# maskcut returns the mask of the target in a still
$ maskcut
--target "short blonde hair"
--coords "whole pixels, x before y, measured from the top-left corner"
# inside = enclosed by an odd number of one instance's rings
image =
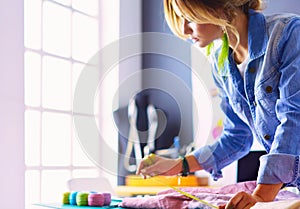
[[[249,9],[252,9],[258,11],[263,9],[263,0],[164,0],[164,10],[165,18],[169,26],[174,34],[186,40],[188,37],[182,30],[183,18],[196,23],[211,23],[219,26],[225,29],[226,33],[230,31],[235,35],[238,43],[239,43],[239,35],[235,27],[230,23],[237,15],[237,11],[240,10],[247,14]],[[182,17],[178,15],[182,13]]]

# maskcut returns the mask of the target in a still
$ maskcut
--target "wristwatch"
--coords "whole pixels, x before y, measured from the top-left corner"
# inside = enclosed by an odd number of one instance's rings
[[[182,170],[183,168],[182,172],[182,176],[186,177],[187,176],[191,173],[190,172],[189,165],[185,156],[181,157],[182,159]]]

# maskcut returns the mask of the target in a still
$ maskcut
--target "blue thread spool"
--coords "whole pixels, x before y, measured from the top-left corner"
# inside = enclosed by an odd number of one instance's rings
[[[69,196],[69,201],[70,205],[76,205],[76,197],[78,193],[79,192],[71,192],[71,194]]]

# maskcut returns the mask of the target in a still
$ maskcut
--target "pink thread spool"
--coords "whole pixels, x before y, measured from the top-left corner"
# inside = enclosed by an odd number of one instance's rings
[[[90,195],[89,193],[88,200],[88,205],[91,206],[103,206],[104,204],[104,195],[100,193],[91,193]]]

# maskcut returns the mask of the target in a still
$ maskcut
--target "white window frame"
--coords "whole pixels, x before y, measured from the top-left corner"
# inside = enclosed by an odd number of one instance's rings
[[[40,0],[43,2],[49,2],[63,8],[69,9],[73,13],[73,12],[97,19],[99,31],[99,49],[103,48],[107,44],[111,41],[118,38],[119,32],[118,33],[119,23],[118,13],[119,14],[118,1],[113,1],[105,2],[102,0],[98,0],[99,10],[97,16],[92,16],[73,8],[72,5],[67,5],[59,2],[66,2],[68,1],[54,0]],[[27,199],[25,193],[25,204],[28,205],[32,203],[32,201],[38,202],[46,200],[41,195],[43,178],[42,178],[41,173],[46,171],[68,171],[70,179],[71,178],[80,176],[74,176],[74,170],[90,170],[94,172],[97,170],[98,175],[108,175],[113,185],[116,185],[117,180],[116,176],[111,176],[105,173],[94,165],[80,166],[72,164],[72,158],[74,150],[71,147],[70,162],[68,165],[44,165],[41,163],[42,157],[42,142],[39,146],[40,154],[39,165],[25,165],[25,190],[28,194],[32,189],[26,180],[26,173],[36,172],[38,177],[35,181],[39,181],[39,192],[35,191],[35,197],[30,197],[30,193]],[[87,114],[73,113],[71,108],[64,110],[52,108],[46,108],[42,106],[42,102],[40,100],[40,105],[36,106],[36,105],[25,104],[25,129],[28,124],[26,124],[26,115],[31,111],[33,111],[40,114],[40,129],[42,126],[42,116],[44,113],[61,114],[71,118],[75,115],[81,115],[89,117],[98,117],[98,115],[91,115]],[[46,52],[42,49],[37,49],[33,47],[25,47],[24,57],[29,53],[33,53],[38,54],[42,57],[47,56],[64,60],[72,64],[77,63],[83,65],[87,64],[85,61],[77,60],[72,57],[67,57]],[[116,70],[112,79],[114,82],[110,82],[105,88],[110,90],[115,88],[116,90],[118,83],[118,70]],[[117,146],[117,133],[112,126],[104,127],[109,136],[115,138],[114,142]],[[110,103],[106,102],[107,103],[101,103],[100,107],[101,107],[100,111],[106,111],[109,107]],[[70,147],[77,140],[71,129],[70,128],[71,141]],[[100,122],[106,119],[105,118],[99,118]],[[42,131],[40,131],[40,139],[42,139]],[[55,196],[61,196],[60,191],[57,191],[58,195]],[[100,98],[100,101],[107,101],[109,100],[104,100]],[[42,90],[42,83],[40,83],[40,87]],[[44,30],[42,25],[40,30]],[[42,100],[43,96],[41,92],[41,100]],[[70,96],[72,96],[72,92],[70,91]],[[72,33],[70,39],[72,41]],[[43,76],[41,72],[39,76]],[[25,157],[27,154],[25,149],[25,151]],[[117,161],[113,163],[117,165]],[[25,95],[25,102],[26,100],[26,93]],[[40,24],[43,24],[42,20]],[[42,77],[39,79],[42,81]],[[27,148],[24,145],[23,148]],[[43,41],[41,37],[41,42]],[[41,47],[42,43],[40,43]],[[25,86],[26,88],[26,81]],[[26,136],[26,129],[25,134]]]

